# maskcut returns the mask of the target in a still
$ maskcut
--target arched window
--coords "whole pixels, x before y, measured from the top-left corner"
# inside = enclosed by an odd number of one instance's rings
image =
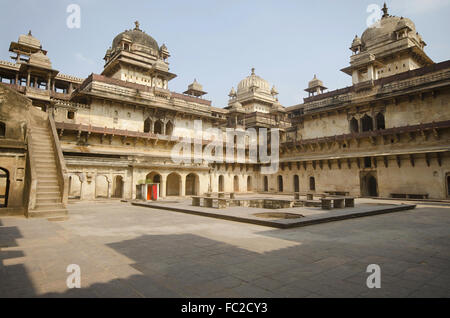
[[[219,192],[223,192],[224,190],[224,176],[222,175],[219,176],[218,185],[218,190]]]
[[[170,135],[168,136],[172,135],[174,126],[171,121],[168,121],[166,125],[166,132],[165,130],[166,135]]]
[[[376,117],[376,122],[377,130],[384,130],[385,128],[385,118],[383,114],[382,113],[378,113]]]
[[[299,181],[299,177],[298,175],[294,175],[294,192],[299,192],[300,190]]]
[[[248,176],[247,179],[247,192],[251,192],[252,190],[252,180],[251,176]]]
[[[310,186],[310,190],[313,191],[315,191],[316,187],[315,183],[315,179],[314,177],[310,177],[309,182]]]
[[[350,131],[353,133],[357,133],[359,132],[359,128],[358,121],[353,117],[350,121]]]
[[[239,192],[239,180],[238,176],[234,176],[233,184],[234,192]]]
[[[150,133],[151,131],[152,122],[150,118],[147,118],[144,122],[144,133]]]
[[[163,134],[163,127],[164,125],[161,120],[159,120],[155,122],[154,127],[154,133],[157,134]]]
[[[268,192],[269,188],[268,183],[268,177],[266,176],[264,176],[264,192]]]
[[[6,135],[6,127],[5,123],[1,122],[0,123],[0,137],[5,137]]]
[[[283,192],[283,178],[280,174],[278,177],[278,192]]]
[[[373,122],[372,117],[368,116],[369,115],[364,115],[364,116],[361,120],[361,124],[362,132],[371,131],[373,130]]]
[[[371,168],[372,164],[372,162],[371,157],[364,157],[364,167],[367,168]]]

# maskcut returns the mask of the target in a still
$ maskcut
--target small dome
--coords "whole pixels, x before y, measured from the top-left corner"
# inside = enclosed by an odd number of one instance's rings
[[[41,51],[38,51],[38,52],[31,54],[28,64],[43,67],[49,69],[53,68],[49,58]]]
[[[361,40],[366,46],[375,40],[383,38],[383,37],[390,38],[394,32],[398,30],[398,25],[405,25],[415,32],[415,25],[410,19],[406,18],[402,18],[394,16],[388,16],[383,18],[379,21],[370,27],[365,30],[361,38]]]
[[[316,75],[314,75],[314,77],[310,82],[309,80],[308,88],[324,87],[323,82],[321,80],[317,79]]]
[[[32,37],[31,29],[27,35],[20,35],[18,41],[19,44],[30,46],[37,48],[41,48],[41,44],[39,40],[33,36]]]
[[[157,54],[160,49],[156,40],[155,40],[149,35],[139,29],[139,23],[136,22],[136,28],[132,30],[128,30],[121,33],[114,38],[112,45],[112,49],[120,48],[120,42],[124,39],[130,40],[134,44],[138,44],[151,49]]]
[[[355,37],[353,41],[351,46],[354,47],[356,47],[362,44],[361,40],[356,34]]]
[[[260,90],[270,94],[270,86],[268,82],[255,74],[255,70],[253,67],[251,75],[242,80],[238,85],[238,87],[237,92],[240,93],[248,91],[252,87],[256,87]]]
[[[271,94],[274,96],[279,94],[278,90],[276,88],[274,84],[271,90]]]

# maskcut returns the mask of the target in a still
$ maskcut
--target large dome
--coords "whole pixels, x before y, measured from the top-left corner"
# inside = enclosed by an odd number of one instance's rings
[[[260,77],[256,75],[255,74],[254,69],[252,69],[252,74],[244,79],[238,84],[238,88],[237,92],[240,93],[247,91],[252,87],[257,87],[259,90],[264,91],[270,94],[270,85],[267,81]]]
[[[361,40],[364,45],[369,46],[377,40],[388,39],[392,37],[395,31],[402,27],[409,27],[416,34],[416,29],[414,23],[410,19],[402,17],[392,16],[386,16],[376,23],[370,27],[366,29],[362,35]]]
[[[125,38],[132,41],[133,44],[138,44],[154,50],[158,53],[159,49],[158,42],[149,35],[139,29],[139,24],[137,23],[135,29],[125,31],[116,36],[113,41],[112,46],[113,49],[120,47],[120,43],[124,37]]]

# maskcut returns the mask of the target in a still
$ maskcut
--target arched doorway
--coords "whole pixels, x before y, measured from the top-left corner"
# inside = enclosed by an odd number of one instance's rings
[[[234,192],[239,192],[239,180],[238,176],[234,176],[233,182],[233,186]]]
[[[278,192],[283,192],[283,178],[280,174],[278,177]]]
[[[154,133],[157,134],[163,134],[163,129],[164,125],[162,121],[160,120],[159,120],[155,122],[154,127]]]
[[[298,175],[294,175],[294,192],[299,192],[300,190],[299,180],[299,176]]]
[[[8,204],[8,199],[10,182],[9,175],[9,171],[3,168],[0,168],[0,208],[6,208]]]
[[[161,176],[158,172],[154,172],[154,171],[148,174],[147,174],[145,183],[150,183],[159,184],[159,195],[161,196],[162,191],[161,188]]]
[[[69,177],[69,199],[80,199],[81,197],[81,192],[82,184],[79,176],[77,175],[73,175]]]
[[[187,195],[198,195],[199,183],[199,179],[198,175],[194,174],[195,173],[191,173],[186,176],[185,193]]]
[[[118,198],[122,198],[123,196],[123,184],[124,186],[123,177],[121,176],[117,176],[114,178],[113,191],[113,197]]]
[[[151,131],[152,124],[152,120],[149,118],[147,118],[144,122],[144,133],[150,133]]]
[[[103,175],[99,175],[96,177],[95,192],[95,197],[98,198],[108,198],[109,196],[109,183],[107,177]]]
[[[447,197],[450,197],[450,174],[447,174],[446,177],[447,194]]]
[[[218,191],[220,192],[224,192],[224,176],[222,175],[219,176],[218,185]]]
[[[251,192],[253,190],[252,185],[252,178],[253,177],[249,176],[247,178],[247,192]]]
[[[170,121],[168,121],[166,125],[165,134],[170,136],[171,135],[172,135],[174,127],[173,123]]]
[[[0,121],[0,137],[5,137],[6,135],[6,127],[5,123],[4,123]]]
[[[363,176],[361,180],[362,181],[361,186],[361,192],[362,196],[371,197],[377,197],[378,195],[378,189],[377,180],[375,176],[374,175],[370,173]]]
[[[311,191],[315,191],[316,188],[315,179],[314,177],[310,177],[309,180],[310,189]]]
[[[176,174],[175,172],[170,174],[167,178],[166,193],[167,196],[180,196],[181,194],[181,177],[177,172]]]
[[[269,190],[268,181],[268,177],[266,176],[264,176],[264,182],[263,180],[264,186],[264,192],[268,192]]]
[[[373,176],[369,176],[368,179],[368,192],[369,196],[374,197],[378,196],[377,183],[377,181],[375,177]]]

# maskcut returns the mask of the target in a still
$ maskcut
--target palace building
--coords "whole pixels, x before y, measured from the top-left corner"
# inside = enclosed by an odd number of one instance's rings
[[[202,85],[195,80],[182,94],[170,90],[170,81],[177,76],[169,66],[170,50],[140,29],[139,23],[115,37],[106,52],[103,72],[83,79],[64,74],[55,69],[38,39],[29,32],[10,44],[12,62],[0,60],[0,214],[21,212],[28,216],[48,216],[65,214],[68,200],[93,200],[101,198],[119,198],[131,200],[139,197],[138,185],[149,182],[159,184],[160,197],[181,197],[209,192],[226,192],[283,194],[332,191],[346,191],[356,196],[367,197],[434,199],[450,199],[450,61],[434,62],[424,53],[425,43],[410,19],[390,15],[385,5],[381,21],[354,38],[350,46],[350,64],[341,71],[351,76],[351,86],[330,91],[315,74],[305,90],[310,95],[297,105],[284,106],[279,103],[275,86],[256,74],[255,70],[229,91],[229,104],[214,108]],[[248,128],[280,130],[279,167],[277,173],[264,175],[261,169],[263,163],[250,161],[226,163],[203,160],[175,163],[171,158],[172,149],[182,138],[199,136],[194,123],[200,119],[202,123],[203,147],[214,137],[207,134],[210,128],[220,128],[224,135],[228,127],[243,130]],[[249,143],[237,147],[243,147],[248,160]]]

